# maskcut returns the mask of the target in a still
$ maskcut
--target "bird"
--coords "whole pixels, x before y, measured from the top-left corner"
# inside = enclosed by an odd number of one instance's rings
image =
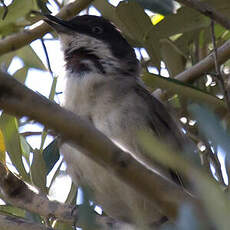
[[[140,77],[141,71],[140,63],[137,58],[134,50],[113,23],[101,16],[86,15],[76,16],[68,21],[47,14],[45,20],[58,34],[65,62],[65,86],[63,92],[64,101],[62,106],[89,122],[116,144],[122,147],[138,161],[148,164],[143,157],[145,150],[138,138],[138,132],[143,130],[157,137],[177,150],[182,150],[184,143],[183,133],[164,105],[149,92]],[[95,203],[101,206],[104,212],[110,217],[123,223],[118,229],[140,229],[141,224],[147,229],[153,229],[149,226],[156,226],[168,218],[152,203],[137,192],[108,172],[101,166],[90,159],[68,143],[62,143],[61,151],[67,164],[68,170],[74,182],[79,185],[87,185],[92,190]],[[156,163],[153,169],[168,178],[174,177],[170,170]]]

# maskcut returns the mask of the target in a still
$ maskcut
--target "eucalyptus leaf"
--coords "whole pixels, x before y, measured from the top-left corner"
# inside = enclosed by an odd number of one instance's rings
[[[38,150],[34,150],[33,155],[33,159],[31,167],[31,176],[33,184],[38,188],[44,193],[47,194],[46,181],[46,176],[47,174],[45,161],[44,161],[42,153]]]
[[[25,158],[26,159],[28,164],[30,164],[29,158],[30,154],[30,152],[32,149],[30,145],[28,143],[26,139],[26,138],[21,135],[20,134],[20,139],[21,143],[22,153]]]
[[[175,2],[171,0],[131,0],[137,2],[143,7],[143,8],[151,10],[151,11],[165,15],[166,14],[170,14],[174,12],[175,10]]]
[[[9,204],[5,205],[0,205],[0,212],[3,213],[9,214],[19,217],[23,217],[21,218],[25,217],[25,213],[26,211],[17,207],[13,206]]]
[[[46,167],[46,174],[50,174],[49,173],[52,169],[58,160],[59,160],[60,156],[58,145],[58,140],[56,139],[52,141],[43,151],[43,157]]]
[[[8,68],[11,62],[15,55],[15,52],[10,52],[5,54],[1,56],[0,57],[0,68],[3,70],[7,71]]]
[[[115,12],[117,20],[115,21],[117,22],[120,29],[127,35],[141,44],[146,49],[148,53],[151,58],[151,63],[158,68],[160,67],[160,44],[158,36],[156,32],[155,31],[150,18],[138,4],[133,2],[121,2],[116,8]],[[130,15],[129,12],[133,12]]]
[[[8,8],[8,12],[4,20],[1,20],[0,27],[0,35],[5,35],[9,34],[13,32],[19,31],[20,29],[26,25],[29,25],[30,23],[26,18],[29,13],[33,10],[37,10],[38,9],[36,4],[34,0],[19,0],[21,1],[15,0],[6,8]],[[4,8],[2,7],[0,7],[0,17],[1,19],[4,13]]]
[[[162,39],[161,44],[161,50],[162,58],[165,63],[170,76],[173,77],[180,73],[180,72],[184,71],[186,62],[185,58],[181,55],[181,54],[176,48],[174,44],[170,40]]]
[[[3,134],[4,138],[4,140],[7,152],[14,166],[15,166],[19,173],[22,178],[27,181],[29,180],[29,177],[24,167],[24,165],[22,161],[22,151],[21,147],[20,138],[18,131],[18,122],[16,118],[10,115],[3,113],[0,118],[0,128]]]
[[[197,121],[200,131],[202,134],[204,136],[216,146],[220,146],[225,152],[225,153],[229,153],[230,147],[230,134],[224,130],[223,126],[222,126],[220,121],[214,114],[207,106],[202,106],[197,104],[193,104],[189,106],[189,110],[193,115]]]
[[[41,70],[46,70],[46,68],[41,60],[38,56],[34,51],[31,46],[30,47],[29,45],[22,48],[17,51],[17,56],[21,58],[23,61],[26,67],[31,68],[35,68]]]
[[[13,77],[19,81],[24,84],[25,81],[27,76],[28,71],[28,67],[25,67],[25,66],[21,68],[14,73]]]
[[[76,204],[77,196],[78,192],[76,191],[78,191],[78,187],[72,182],[71,186],[70,191],[67,198],[65,203],[68,203],[74,205]]]
[[[200,198],[204,205],[206,209],[207,213],[212,221],[212,225],[215,225],[217,230],[217,228],[223,230],[229,230],[230,222],[229,216],[230,208],[230,203],[229,198],[228,198],[226,193],[224,193],[220,186],[213,180],[209,178],[197,171],[193,171],[193,177],[192,178],[196,189],[198,193]]]
[[[154,27],[157,32],[159,37],[162,38],[167,38],[173,35],[177,34],[191,31],[207,27],[210,25],[210,19],[205,16],[201,14],[197,11],[190,8],[184,7],[183,7],[179,9],[175,15],[169,15],[165,17],[165,19],[160,22],[156,25]]]
[[[210,106],[215,109],[219,112],[227,112],[226,107],[224,102],[216,97],[191,85],[187,84],[175,79],[162,77],[155,75],[147,73],[142,74],[142,79],[147,86],[153,90],[157,88],[162,88],[160,89],[167,90],[168,95],[176,94],[187,99],[191,102],[206,103]]]

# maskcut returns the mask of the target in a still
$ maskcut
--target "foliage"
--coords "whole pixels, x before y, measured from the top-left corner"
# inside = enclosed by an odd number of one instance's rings
[[[161,99],[173,111],[190,138],[200,149],[199,155],[201,167],[196,165],[189,166],[191,159],[185,159],[178,155],[178,162],[170,161],[169,149],[162,151],[163,147],[159,144],[159,149],[162,153],[162,158],[158,160],[187,173],[188,168],[194,173],[191,179],[208,212],[208,220],[218,229],[228,229],[229,223],[228,215],[230,208],[228,192],[230,171],[229,154],[229,128],[230,122],[229,109],[226,105],[223,91],[214,68],[209,72],[193,78],[191,82],[182,82],[174,77],[197,63],[213,51],[213,46],[210,22],[209,18],[192,9],[182,5],[176,13],[172,13],[175,2],[170,0],[160,1],[139,0],[133,1],[122,1],[115,7],[105,0],[95,0],[89,8],[95,7],[105,17],[109,19],[120,28],[124,36],[135,48],[140,60],[142,69],[142,79],[150,90]],[[23,118],[16,118],[2,112],[0,118],[0,160],[4,163],[10,159],[11,164],[10,168],[15,170],[22,180],[35,187],[41,192],[48,195],[54,182],[62,173],[61,167],[62,163],[55,138],[47,145],[47,140],[51,139],[50,131],[43,128],[35,132],[33,127],[39,127],[36,122]],[[15,0],[5,8],[0,4],[0,19],[5,13],[5,18],[0,21],[0,37],[3,39],[15,33],[19,33],[39,20],[31,11],[38,10],[45,13],[53,12],[55,7],[62,8],[65,1],[51,0]],[[7,71],[15,57],[21,58],[22,66],[12,75],[24,84],[28,79],[28,74],[31,68],[41,71],[40,77],[49,70],[30,45],[0,56],[0,66],[2,70]],[[161,229],[206,229],[191,207],[186,204],[181,209],[181,214],[175,226],[167,226]],[[37,217],[25,211],[7,204],[0,206],[0,212],[26,218],[44,223],[43,217]],[[230,32],[219,24],[215,23],[214,28],[217,47],[221,45],[230,38]],[[230,4],[229,0],[204,1],[224,15],[230,15]],[[220,66],[227,92],[229,84],[230,61],[227,61]],[[57,77],[50,71],[52,78],[52,84],[49,94],[51,100],[57,99],[56,85]],[[77,194],[76,188],[71,187],[66,201],[75,203]],[[40,148],[36,148],[30,142],[31,136],[36,136],[38,143],[41,139]],[[165,15],[162,20],[155,25],[154,21],[156,16],[152,12],[157,12]],[[69,229],[69,224],[57,222],[56,229]],[[151,143],[146,136],[144,140],[147,146]],[[152,13],[146,13],[143,7],[148,8]],[[180,166],[186,161],[187,168]],[[57,39],[53,34],[51,40]],[[48,176],[51,182],[47,184]],[[45,40],[45,45],[50,42]]]

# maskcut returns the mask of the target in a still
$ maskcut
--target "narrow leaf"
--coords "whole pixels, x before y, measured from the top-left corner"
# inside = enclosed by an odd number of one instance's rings
[[[27,181],[29,180],[28,174],[27,174],[22,161],[22,151],[21,147],[20,138],[18,131],[18,123],[16,118],[10,115],[3,113],[0,118],[0,128],[4,137],[4,140],[7,152],[13,164],[16,168],[22,177]]]

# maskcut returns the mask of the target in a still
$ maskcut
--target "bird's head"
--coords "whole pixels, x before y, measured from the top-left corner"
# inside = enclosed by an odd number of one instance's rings
[[[139,63],[136,57],[133,49],[123,37],[116,27],[107,20],[102,17],[94,16],[91,15],[77,16],[70,20],[66,21],[50,15],[47,15],[45,21],[53,28],[57,31],[60,39],[66,62],[66,70],[72,72],[82,72],[93,71],[102,74],[115,74],[135,76],[139,74]]]

